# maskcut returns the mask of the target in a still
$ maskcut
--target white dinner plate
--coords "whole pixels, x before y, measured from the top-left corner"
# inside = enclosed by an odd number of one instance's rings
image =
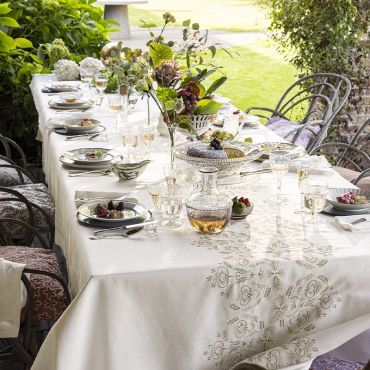
[[[63,103],[53,100],[52,100],[48,103],[51,108],[56,109],[62,110],[75,109],[87,109],[91,107],[92,107],[93,103],[89,101],[82,101],[71,103]]]
[[[82,205],[78,208],[78,213],[85,217],[89,218],[93,220],[102,222],[107,223],[121,223],[130,221],[136,219],[141,218],[148,213],[148,209],[140,203],[121,200],[123,201],[114,201],[114,203],[123,202],[123,209],[122,218],[113,219],[113,218],[98,217],[95,212],[96,207],[99,203],[107,207],[108,201],[103,201],[97,202],[97,201],[86,203]]]
[[[74,132],[84,132],[92,130],[95,130],[97,126],[98,126],[102,123],[101,122],[95,119],[87,118],[73,118],[69,119],[65,119],[61,121],[62,125],[69,131]],[[85,119],[90,121],[94,124],[90,126],[80,126],[81,121],[85,120]]]

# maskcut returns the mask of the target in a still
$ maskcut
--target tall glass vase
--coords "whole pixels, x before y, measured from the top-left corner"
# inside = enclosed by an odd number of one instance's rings
[[[168,124],[168,128],[170,140],[170,150],[171,161],[170,163],[172,168],[174,166],[174,162],[173,147],[175,146],[175,142],[176,126],[173,124],[169,125]]]

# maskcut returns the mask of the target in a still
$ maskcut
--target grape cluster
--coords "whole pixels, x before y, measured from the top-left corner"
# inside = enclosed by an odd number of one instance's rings
[[[223,148],[221,144],[221,141],[219,139],[215,138],[210,142],[210,148],[214,150],[222,150]]]
[[[198,95],[193,92],[192,91],[191,87],[188,87],[184,89],[179,89],[178,94],[182,99],[184,103],[185,109],[180,113],[189,116],[193,115],[194,110],[197,104],[201,99],[199,95]]]
[[[160,66],[155,69],[155,76],[156,80],[160,86],[165,87],[170,87],[173,83],[179,79],[178,70],[177,64],[173,61],[169,61],[171,62],[163,62]]]

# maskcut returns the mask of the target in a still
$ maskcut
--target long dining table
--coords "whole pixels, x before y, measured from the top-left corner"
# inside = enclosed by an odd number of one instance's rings
[[[293,368],[307,368],[314,357],[333,349],[370,327],[370,233],[346,231],[336,225],[332,216],[319,214],[320,224],[315,227],[306,223],[307,217],[296,212],[301,205],[296,172],[289,172],[283,179],[283,193],[290,199],[286,205],[277,206],[272,199],[276,193],[276,178],[270,173],[250,176],[226,189],[231,198],[238,195],[250,198],[254,204],[253,213],[245,220],[231,221],[222,234],[202,235],[194,231],[187,220],[184,209],[182,226],[172,229],[158,225],[158,236],[141,231],[127,238],[91,240],[93,229],[79,223],[76,218],[75,191],[120,192],[134,197],[149,208],[153,207],[146,185],[164,178],[162,168],[170,162],[169,138],[157,136],[149,149],[151,162],[142,175],[131,181],[119,181],[114,174],[92,177],[70,177],[59,159],[65,151],[83,147],[115,148],[122,142],[119,134],[110,134],[107,141],[65,140],[65,136],[56,134],[50,124],[61,115],[49,107],[48,102],[52,97],[41,91],[48,81],[56,78],[51,75],[35,75],[30,85],[39,117],[39,132],[43,147],[43,167],[48,187],[56,207],[56,241],[65,255],[73,301],[51,330],[41,348],[33,365],[32,370],[120,370],[124,369],[179,370],[193,370],[230,369],[241,361],[257,363],[270,369]],[[255,143],[283,140],[261,125],[257,128],[243,128],[238,137],[251,137]],[[330,187],[355,187],[330,168],[311,176],[326,180]],[[114,126],[113,115],[102,104],[89,114],[101,121],[108,131]],[[146,102],[140,102],[129,116],[129,124],[135,126],[145,122]],[[260,169],[261,163],[251,163],[246,166],[251,169]],[[177,142],[184,140],[184,135],[177,134]],[[159,212],[154,212],[155,217],[160,221]]]

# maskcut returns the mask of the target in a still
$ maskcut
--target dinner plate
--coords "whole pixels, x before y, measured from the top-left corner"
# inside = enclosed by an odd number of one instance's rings
[[[305,155],[306,153],[304,149],[303,148],[291,143],[275,142],[264,142],[256,144],[255,145],[259,150],[263,152],[263,154],[260,158],[260,160],[268,159],[271,152],[278,151],[283,151],[288,152],[291,159],[293,159],[301,157]]]
[[[361,189],[347,188],[329,188],[327,196],[327,202],[331,204],[335,208],[343,211],[347,211],[358,212],[362,210],[366,210],[370,213],[370,203],[362,204],[347,204],[341,203],[337,201],[337,197],[341,196],[346,193],[351,192],[358,196],[365,196],[370,202],[370,193],[365,191]]]
[[[345,211],[338,209],[334,208],[333,205],[327,202],[325,207],[322,213],[334,216],[346,216],[355,215],[366,214],[370,214],[370,209],[368,209],[357,211]]]
[[[76,216],[77,216],[77,218],[78,222],[86,226],[104,229],[107,229],[121,226],[125,226],[135,224],[141,222],[150,221],[152,217],[152,215],[150,211],[146,212],[142,217],[131,220],[120,222],[122,223],[115,223],[100,221],[87,217],[83,215],[78,212]],[[141,230],[143,228],[138,228],[137,231]]]
[[[56,127],[54,128],[54,132],[61,135],[71,136],[75,135],[88,134],[90,135],[91,134],[103,132],[106,128],[104,126],[100,125],[99,126],[95,126],[93,130],[81,132],[82,131],[70,131],[68,128],[64,127]]]
[[[73,150],[73,158],[75,163],[80,164],[99,164],[106,163],[110,162],[113,158],[113,156],[109,153],[109,149],[101,148],[81,148],[79,149]],[[91,155],[93,156],[89,156],[89,154]]]
[[[95,212],[95,209],[98,204],[102,204],[107,206],[108,201],[101,201],[99,202],[95,201],[86,203],[82,205],[78,208],[78,213],[85,217],[92,219],[92,220],[107,223],[111,223],[115,224],[120,223],[136,220],[143,217],[144,215],[148,213],[148,209],[143,205],[141,203],[128,201],[124,199],[121,201],[117,201],[113,203],[123,202],[123,210],[124,214],[123,218],[111,219],[103,217],[98,217]]]
[[[61,122],[66,129],[72,132],[79,132],[77,133],[85,132],[93,130],[98,126],[102,123],[101,122],[95,119],[89,118],[72,118],[70,119],[65,119],[61,121]],[[87,120],[91,122],[93,124],[90,126],[80,126],[81,122],[83,121],[87,121]]]
[[[64,104],[60,104],[59,102],[53,101],[49,101],[48,105],[49,103],[50,108],[55,109],[61,110],[78,109],[87,109],[93,106],[93,103],[89,101],[85,101],[76,103]]]
[[[82,149],[80,148],[78,149],[73,150],[63,153],[59,159],[62,164],[71,168],[82,169],[87,169],[91,170],[100,169],[105,169],[109,166],[111,161],[120,158],[121,154],[121,153],[115,150],[109,150],[108,149],[109,153],[112,157],[110,160],[102,162],[94,162],[96,163],[88,162],[76,162],[74,159],[74,151]],[[106,148],[90,148],[90,150],[97,149],[102,149],[107,150]]]
[[[78,91],[78,86],[73,85],[69,84],[65,84],[61,83],[62,84],[56,84],[46,85],[45,88],[46,92],[54,92],[58,93],[65,92],[71,92]]]

